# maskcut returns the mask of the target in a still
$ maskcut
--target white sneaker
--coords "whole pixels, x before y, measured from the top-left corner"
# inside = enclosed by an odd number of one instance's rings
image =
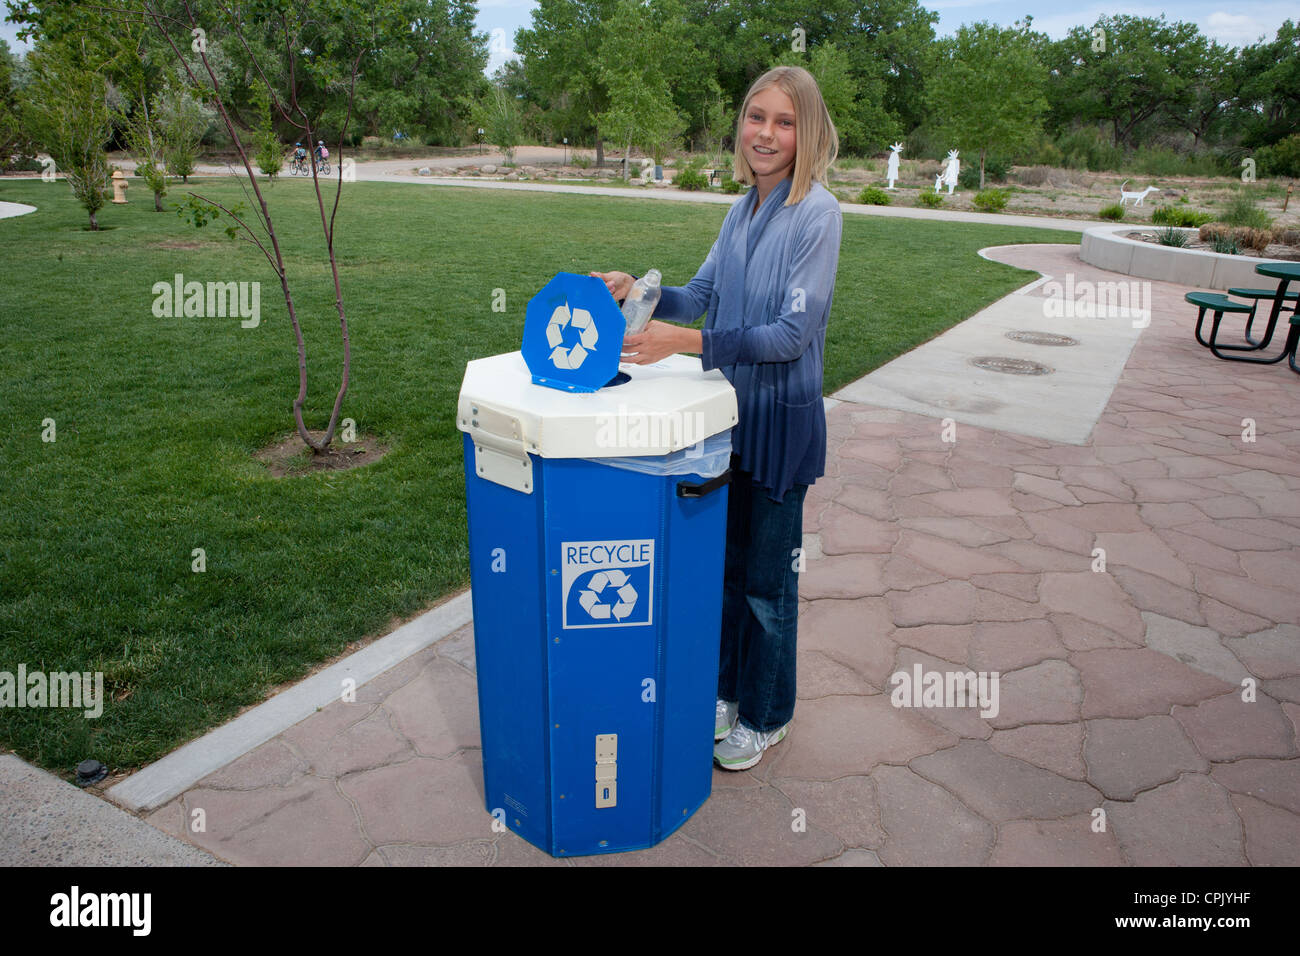
[[[766,733],[755,732],[740,722],[737,722],[734,728],[725,740],[715,745],[715,759],[723,769],[739,771],[751,768],[761,760],[764,751],[782,740],[788,731],[789,723],[774,731]]]
[[[738,717],[738,702],[728,702],[718,699],[716,705],[715,742],[725,739],[730,734],[737,723]]]

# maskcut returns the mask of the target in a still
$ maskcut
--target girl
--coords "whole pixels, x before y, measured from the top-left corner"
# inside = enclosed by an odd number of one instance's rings
[[[649,365],[677,352],[699,353],[705,370],[720,368],[737,392],[739,420],[732,433],[732,479],[728,510],[715,758],[724,769],[743,770],[758,764],[764,751],[785,737],[796,700],[797,577],[802,541],[802,510],[807,487],[825,472],[826,426],[822,397],[824,337],[832,301],[841,235],[841,215],[836,198],[823,186],[826,170],[838,152],[838,136],[813,76],[800,67],[776,67],[757,79],[746,95],[736,132],[735,179],[754,187],[730,209],[707,259],[687,287],[664,287],[655,315],[671,322],[691,322],[707,310],[703,331],[655,321],[623,342],[626,362]],[[597,272],[617,300],[632,289],[632,275]]]

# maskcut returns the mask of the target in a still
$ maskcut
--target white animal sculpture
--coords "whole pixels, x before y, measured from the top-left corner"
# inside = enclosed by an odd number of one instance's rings
[[[960,166],[957,150],[951,150],[948,155],[946,168],[939,174],[936,180],[935,193],[940,192],[940,184],[946,184],[948,188],[948,194],[951,196],[958,181]]]
[[[1158,188],[1154,186],[1149,187],[1145,190],[1141,192],[1133,192],[1125,191],[1123,187],[1129,182],[1126,179],[1121,185],[1121,197],[1120,206],[1125,205],[1128,200],[1135,200],[1134,206],[1141,206],[1145,197],[1152,192],[1158,192]]]
[[[887,171],[888,189],[892,190],[896,189],[894,183],[899,177],[899,160],[900,154],[904,147],[903,143],[897,143],[890,146],[891,154],[888,161]]]

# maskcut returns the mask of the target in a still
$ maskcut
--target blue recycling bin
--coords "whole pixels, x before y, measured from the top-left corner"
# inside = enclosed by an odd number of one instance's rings
[[[731,428],[736,422],[735,393],[720,372],[703,372],[698,359],[677,355],[654,366],[617,368],[623,320],[602,284],[588,294],[564,293],[570,315],[587,301],[593,321],[567,322],[560,336],[540,337],[542,353],[529,355],[529,326],[553,320],[555,305],[530,309],[522,351],[468,362],[457,409],[464,450],[476,659],[486,809],[509,829],[557,858],[652,847],[684,823],[710,794],[724,559]],[[570,389],[572,376],[549,356],[577,345],[611,365],[594,378],[618,384]]]

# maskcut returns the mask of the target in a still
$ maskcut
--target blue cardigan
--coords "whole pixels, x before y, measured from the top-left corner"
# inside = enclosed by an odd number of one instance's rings
[[[686,287],[664,287],[654,318],[690,323],[707,311],[703,335],[703,369],[720,369],[738,393],[739,420],[732,433],[732,444],[741,468],[778,503],[793,484],[811,484],[824,473],[827,439],[822,395],[825,333],[832,303],[843,221],[837,199],[817,181],[798,204],[784,206],[792,181],[788,178],[775,186],[755,213],[757,190],[753,188],[730,208],[717,239],[703,265]]]

